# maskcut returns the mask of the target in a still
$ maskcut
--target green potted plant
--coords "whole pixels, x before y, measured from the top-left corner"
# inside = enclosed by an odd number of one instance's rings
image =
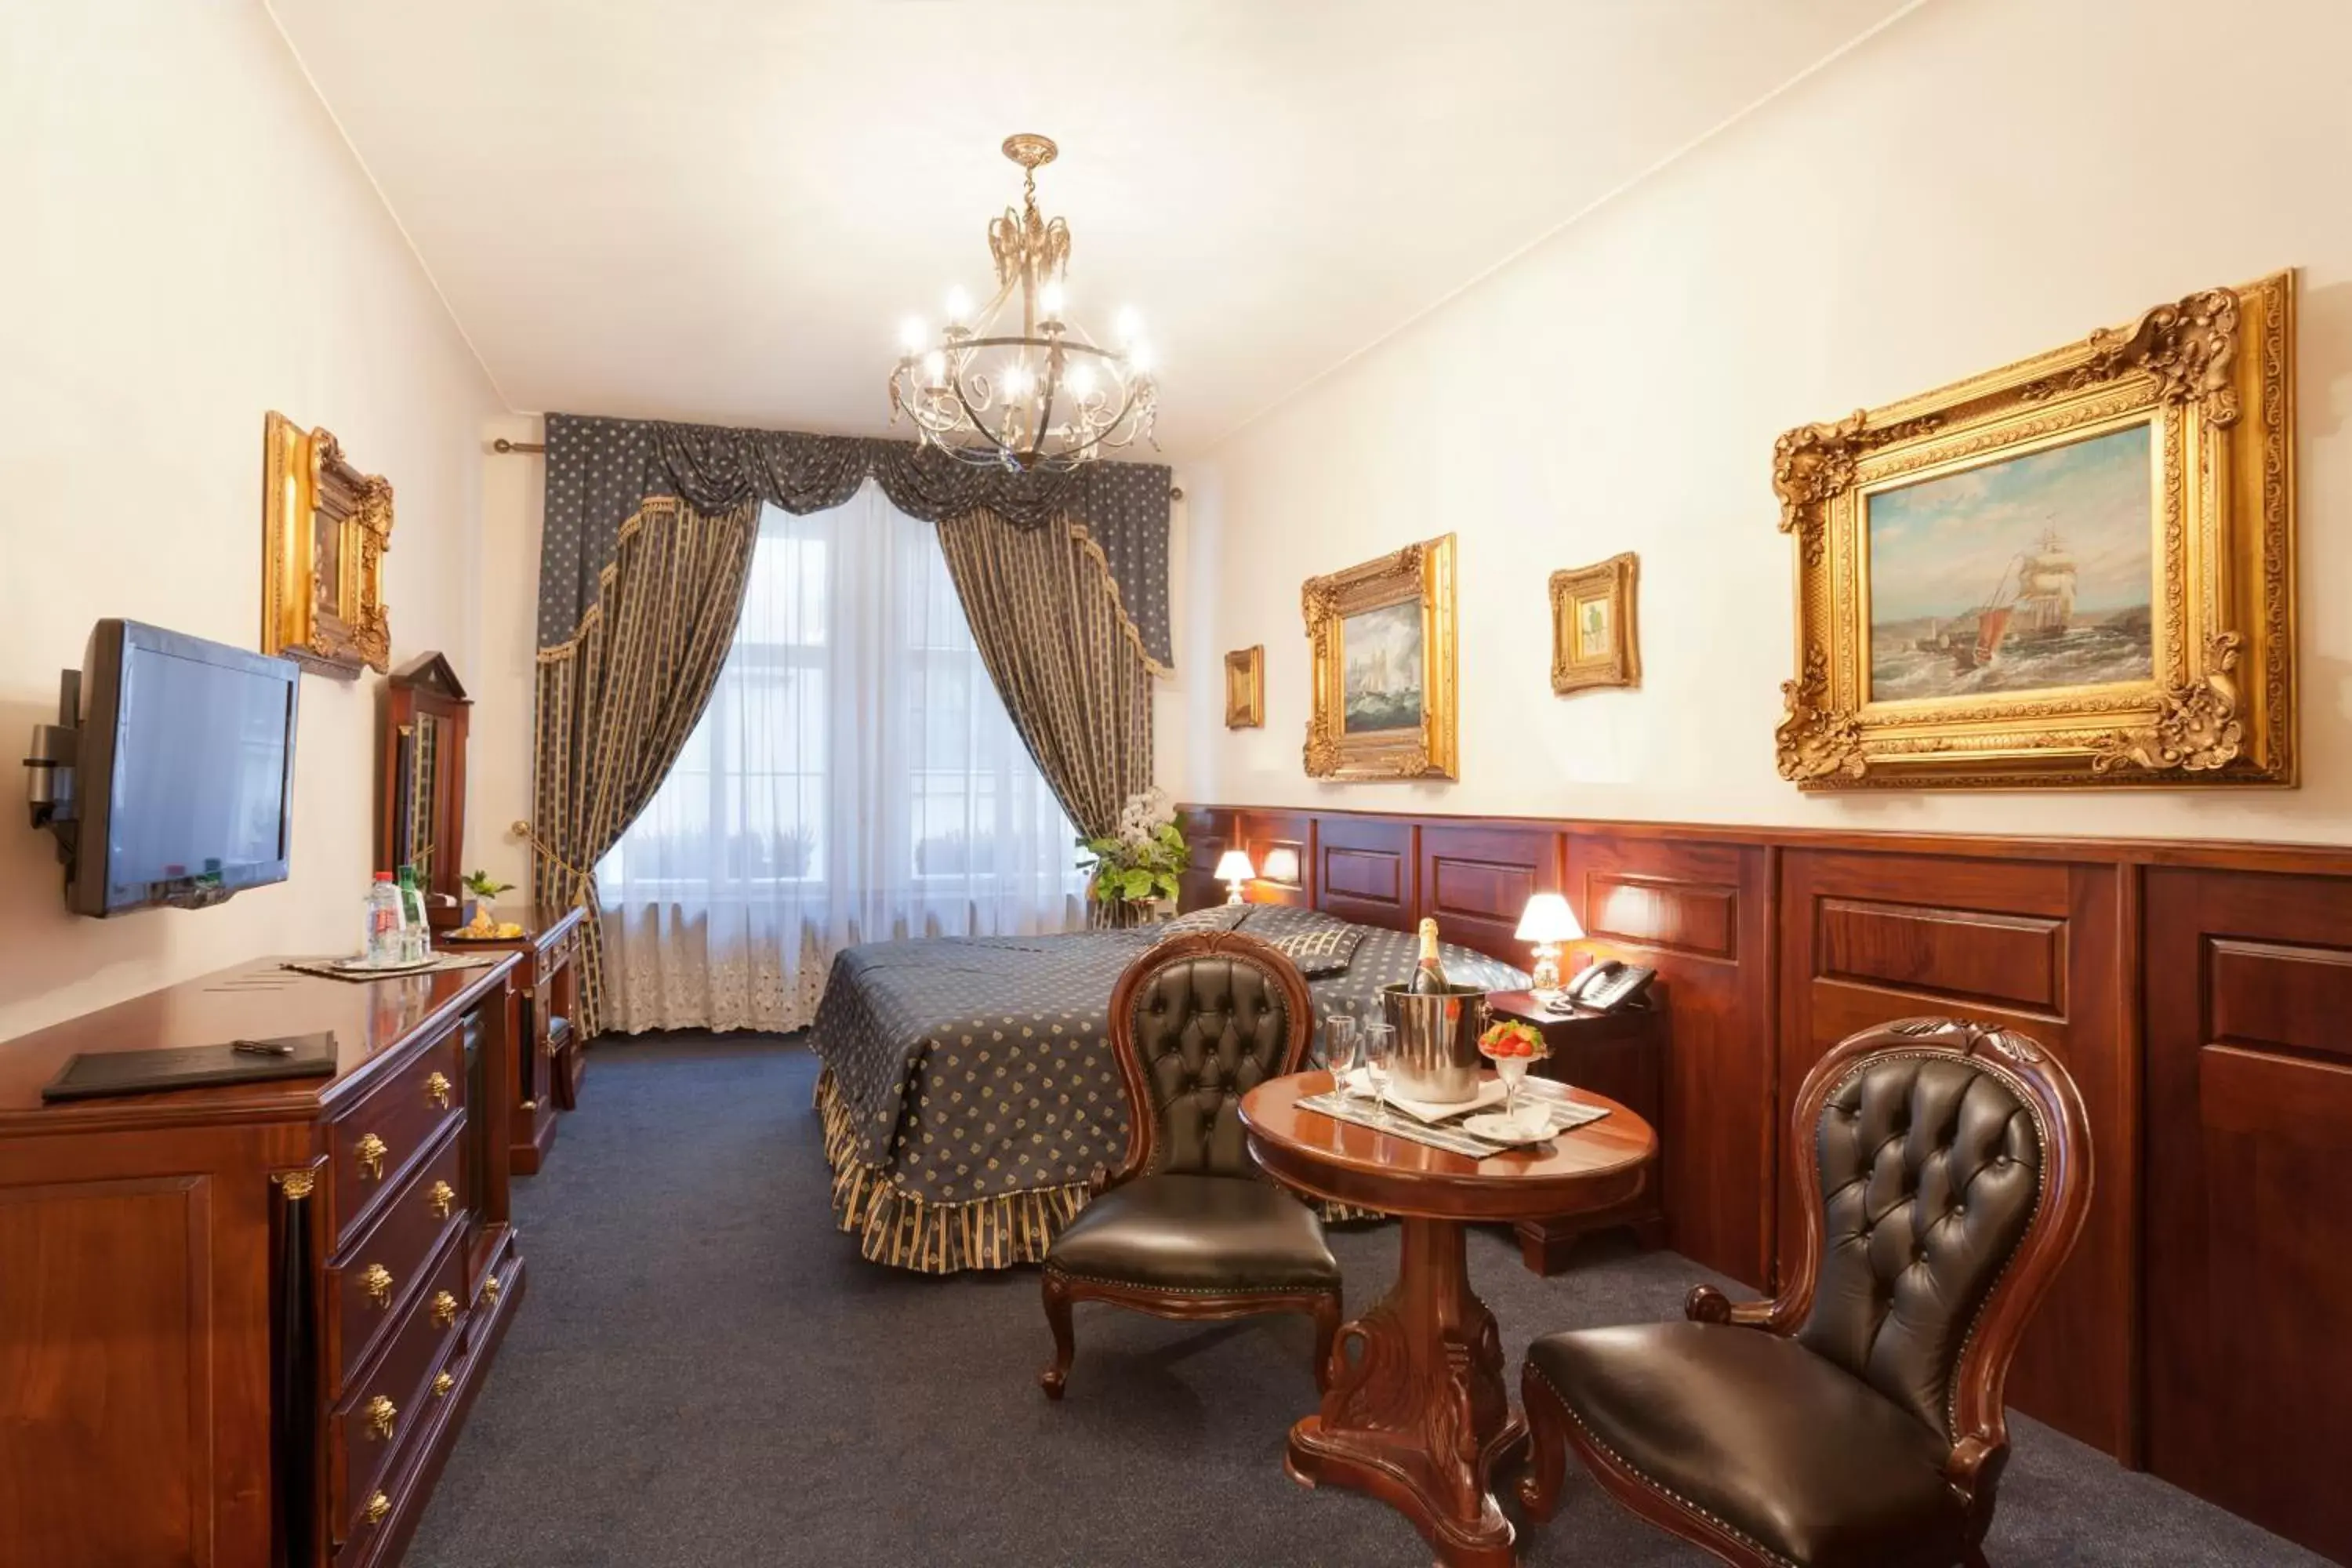
[[[1089,873],[1089,895],[1101,910],[1106,925],[1130,926],[1148,921],[1156,903],[1178,898],[1181,876],[1189,864],[1189,849],[1168,795],[1155,788],[1129,797],[1111,835],[1077,838],[1081,868]]]
[[[486,924],[494,927],[498,924],[493,912],[497,898],[514,888],[515,884],[497,881],[483,868],[461,875],[460,883],[470,896],[462,927],[478,928]]]

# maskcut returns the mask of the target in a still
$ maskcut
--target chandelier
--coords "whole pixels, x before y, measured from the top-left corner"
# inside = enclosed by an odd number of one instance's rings
[[[998,280],[995,294],[977,309],[961,287],[949,291],[944,327],[935,340],[920,318],[909,318],[902,331],[903,353],[888,380],[893,422],[909,416],[920,441],[966,463],[1019,471],[1073,468],[1140,437],[1150,440],[1157,407],[1151,353],[1133,310],[1120,312],[1117,349],[1103,347],[1066,317],[1066,278],[1072,237],[1063,217],[1043,218],[1035,203],[1035,170],[1057,157],[1056,143],[1043,135],[1022,133],[1006,138],[1002,152],[1024,170],[1023,206],[990,220],[987,235]]]

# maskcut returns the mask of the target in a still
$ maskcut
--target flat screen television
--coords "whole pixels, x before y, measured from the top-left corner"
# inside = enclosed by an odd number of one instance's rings
[[[74,748],[73,815],[78,820],[68,855],[67,901],[76,912],[102,917],[155,906],[204,907],[242,889],[287,879],[299,671],[293,662],[127,620],[105,619],[91,633],[79,679],[79,709]]]

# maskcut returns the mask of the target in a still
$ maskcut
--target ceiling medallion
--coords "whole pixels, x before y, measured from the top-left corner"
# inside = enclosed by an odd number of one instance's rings
[[[912,420],[920,441],[967,463],[1019,471],[1073,468],[1140,437],[1150,441],[1157,398],[1150,351],[1132,310],[1119,313],[1117,349],[1105,348],[1066,317],[1065,284],[1072,237],[1063,217],[1043,218],[1035,203],[1035,170],[1057,157],[1056,144],[1043,135],[1022,133],[1006,138],[1002,152],[1024,170],[1024,203],[989,222],[988,238],[998,283],[995,294],[976,310],[962,288],[949,291],[945,326],[935,339],[919,317],[904,323],[901,356],[888,380],[894,426],[902,413]]]

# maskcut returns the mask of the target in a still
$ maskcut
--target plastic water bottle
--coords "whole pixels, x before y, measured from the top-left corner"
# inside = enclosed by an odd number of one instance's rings
[[[363,960],[369,965],[389,965],[400,963],[404,919],[400,893],[390,871],[376,871],[365,904]]]
[[[397,879],[402,910],[400,960],[403,963],[420,963],[429,958],[429,930],[421,890],[415,868],[410,865],[402,865]]]

